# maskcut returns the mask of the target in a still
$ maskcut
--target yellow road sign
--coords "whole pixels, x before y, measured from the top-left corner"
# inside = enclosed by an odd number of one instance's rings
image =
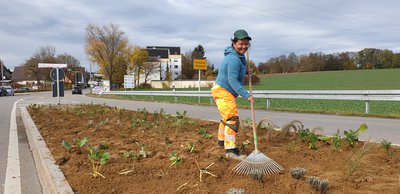
[[[194,65],[193,69],[198,70],[207,70],[207,60],[205,59],[194,59],[193,63]]]

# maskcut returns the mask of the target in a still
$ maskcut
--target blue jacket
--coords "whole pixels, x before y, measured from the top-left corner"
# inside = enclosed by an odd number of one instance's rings
[[[246,74],[246,61],[245,56],[238,53],[230,46],[225,49],[224,55],[225,56],[223,61],[219,68],[218,75],[216,79],[216,84],[217,84],[228,91],[236,97],[241,96],[246,99],[252,95],[243,87],[244,83],[244,78]]]

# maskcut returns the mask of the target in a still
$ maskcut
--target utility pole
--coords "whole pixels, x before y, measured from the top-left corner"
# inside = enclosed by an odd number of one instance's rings
[[[3,72],[3,68],[4,64],[3,64],[2,60],[0,60],[1,70],[1,81],[2,79],[1,83],[2,87],[4,84],[4,79]]]

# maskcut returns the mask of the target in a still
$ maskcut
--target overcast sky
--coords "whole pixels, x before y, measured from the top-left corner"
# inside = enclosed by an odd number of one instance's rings
[[[128,0],[109,1],[89,0],[0,0],[0,58],[8,68],[12,69],[22,64],[42,46],[55,46],[58,54],[66,53],[76,57],[88,71],[90,62],[84,51],[85,39],[85,29],[88,24],[95,24],[101,26],[115,24],[125,33],[129,39],[130,43],[143,47],[150,46],[180,46],[182,53],[190,51],[200,44],[205,48],[206,56],[210,63],[217,66],[222,61],[224,48],[229,45],[234,31],[238,29],[245,29],[253,39],[249,57],[258,64],[278,55],[287,55],[293,52],[299,55],[314,52],[332,53],[346,51],[358,51],[364,48],[370,48],[389,49],[400,53],[400,1],[396,0],[244,0]]]

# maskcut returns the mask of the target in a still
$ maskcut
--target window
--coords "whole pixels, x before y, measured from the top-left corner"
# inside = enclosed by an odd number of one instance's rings
[[[178,59],[174,59],[174,62],[178,62]]]
[[[178,69],[178,65],[174,65],[174,68],[177,69]]]

